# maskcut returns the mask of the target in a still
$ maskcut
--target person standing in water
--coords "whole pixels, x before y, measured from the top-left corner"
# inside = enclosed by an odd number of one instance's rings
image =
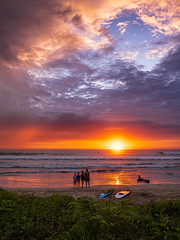
[[[76,173],[74,173],[73,180],[74,187],[76,184],[77,178],[76,177]]]
[[[76,177],[77,181],[77,184],[79,188],[80,186],[80,178],[79,171]]]
[[[81,177],[81,186],[83,187],[84,182],[85,178],[84,170],[83,172],[82,170]]]
[[[88,187],[86,186],[90,187],[90,174],[87,168],[86,167],[85,176],[86,188]]]

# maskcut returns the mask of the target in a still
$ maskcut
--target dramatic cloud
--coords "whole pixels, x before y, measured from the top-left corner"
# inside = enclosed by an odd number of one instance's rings
[[[26,1],[22,0],[0,0],[0,7],[0,133],[4,142],[0,142],[0,147],[13,147],[15,143],[11,138],[16,139],[19,134],[19,145],[28,140],[29,146],[35,146],[29,142],[43,143],[38,146],[48,146],[48,142],[58,141],[56,140],[101,139],[115,133],[120,136],[143,139],[155,139],[171,141],[175,139],[177,147],[179,128],[180,113],[179,109],[180,103],[180,20],[178,14],[180,8],[179,1],[154,0],[148,1],[142,0],[138,1],[100,0],[96,1],[90,0],[55,0],[51,1],[47,0]]]

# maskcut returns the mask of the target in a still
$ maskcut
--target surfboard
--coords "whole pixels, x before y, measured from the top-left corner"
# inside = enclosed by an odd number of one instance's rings
[[[104,198],[110,195],[112,193],[101,193],[100,198]]]
[[[141,182],[150,183],[150,180],[144,179],[137,179],[137,182]]]
[[[115,196],[115,198],[122,198],[129,194],[131,192],[129,191],[122,191],[118,192]]]

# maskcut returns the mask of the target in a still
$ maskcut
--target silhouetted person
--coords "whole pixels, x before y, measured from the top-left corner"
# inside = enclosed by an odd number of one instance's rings
[[[141,181],[142,179],[140,175],[139,175],[138,174],[138,179],[136,180]]]
[[[83,187],[84,182],[85,180],[85,176],[84,171],[82,171],[81,176],[81,186]]]
[[[74,187],[76,184],[77,178],[76,177],[76,173],[74,173],[73,180]]]
[[[86,186],[90,187],[90,174],[87,168],[86,167],[85,176],[86,188],[88,187]]]
[[[79,171],[76,177],[78,187],[79,185],[80,187],[80,178]]]

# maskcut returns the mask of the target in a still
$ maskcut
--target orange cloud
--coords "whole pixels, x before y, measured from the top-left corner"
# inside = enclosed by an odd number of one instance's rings
[[[168,129],[168,126],[159,126],[153,125],[146,123],[121,123],[119,128],[106,127],[106,128],[101,127],[98,123],[89,122],[84,123],[80,122],[78,125],[71,123],[64,123],[59,126],[54,122],[52,126],[49,124],[44,124],[42,121],[42,124],[32,124],[25,126],[19,126],[17,129],[17,126],[7,129],[1,130],[0,133],[1,137],[0,142],[0,149],[11,148],[9,149],[34,148],[38,149],[43,148],[73,148],[96,149],[109,149],[112,143],[118,143],[124,148],[174,148],[179,147],[180,140],[178,134],[178,127]],[[174,132],[177,132],[176,136]]]
[[[166,0],[161,0],[159,1],[155,0],[145,1],[147,0],[133,1],[134,0],[126,1],[112,0],[94,1],[90,0],[84,1],[82,0],[77,2],[77,8],[81,13],[86,22],[87,25],[92,25],[96,30],[99,29],[100,25],[105,22],[109,21],[115,18],[117,14],[120,14],[124,10],[132,10],[137,13],[144,22],[149,25],[156,28],[154,29],[165,34],[170,34],[175,33],[179,30],[180,26],[180,21],[178,13],[180,9],[180,5],[178,0],[174,0],[170,1]]]
[[[142,21],[146,24],[154,28],[152,31],[154,31],[154,33],[159,32],[166,35],[171,34],[175,34],[179,31],[180,25],[180,19],[178,16],[180,9],[179,1],[174,0],[174,1],[161,0],[159,1],[151,0],[153,1],[140,1],[138,4],[138,14],[139,14]]]
[[[112,40],[110,35],[106,29],[104,24],[116,18],[117,14],[121,14],[123,10],[131,10],[138,14],[140,19],[146,24],[152,27],[152,31],[156,32],[160,32],[164,34],[170,34],[177,33],[180,28],[180,20],[178,14],[180,7],[177,0],[172,1],[164,0],[157,1],[155,0],[148,1],[144,0],[137,1],[131,0],[127,1],[121,0],[104,0],[98,1],[86,0],[62,1],[56,0],[53,5],[48,1],[42,2],[38,0],[36,5],[29,2],[20,1],[12,6],[8,1],[6,5],[12,18],[9,18],[9,22],[4,22],[3,25],[7,32],[5,42],[1,43],[8,49],[4,54],[8,55],[8,57],[17,62],[26,66],[33,63],[39,65],[53,58],[60,58],[73,51],[87,49],[97,49],[109,44]],[[15,24],[12,19],[15,18],[22,24]],[[8,16],[2,16],[3,21]]]

